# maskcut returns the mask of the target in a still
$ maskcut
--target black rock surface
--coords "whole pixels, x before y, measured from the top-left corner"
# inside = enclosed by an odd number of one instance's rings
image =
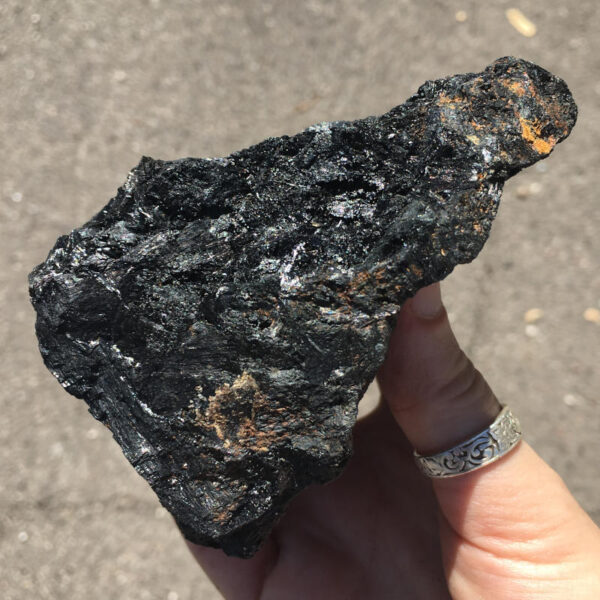
[[[351,434],[359,401],[383,360],[394,318],[403,302],[423,286],[445,278],[457,264],[472,261],[487,239],[505,179],[545,156],[568,135],[576,120],[576,107],[565,84],[541,68],[521,60],[504,57],[479,74],[464,74],[424,84],[415,96],[384,115],[351,122],[320,123],[292,137],[271,138],[226,158],[165,161],[143,158],[108,205],[82,227],[59,239],[47,259],[30,276],[30,294],[37,313],[37,332],[44,361],[66,390],[87,402],[91,413],[109,428],[136,470],[148,481],[189,540],[245,557],[253,554],[293,495],[310,483],[328,481],[340,473],[351,453]]]

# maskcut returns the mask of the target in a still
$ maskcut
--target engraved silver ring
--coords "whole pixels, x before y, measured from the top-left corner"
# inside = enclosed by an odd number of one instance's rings
[[[492,424],[482,432],[448,450],[433,455],[423,456],[414,450],[414,457],[421,471],[430,478],[440,478],[455,477],[483,467],[497,460],[515,448],[522,436],[520,423],[508,407],[504,406]]]

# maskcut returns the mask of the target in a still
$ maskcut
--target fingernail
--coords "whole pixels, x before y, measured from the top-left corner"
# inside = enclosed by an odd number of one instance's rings
[[[436,283],[421,289],[413,298],[411,306],[414,313],[419,317],[423,319],[434,319],[441,313],[443,306],[441,296],[440,283]]]

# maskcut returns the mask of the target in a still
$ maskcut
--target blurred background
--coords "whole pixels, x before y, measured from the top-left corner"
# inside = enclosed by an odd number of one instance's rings
[[[521,418],[528,440],[559,473],[591,516],[600,522],[600,264],[600,219],[597,200],[600,127],[600,9],[597,0],[491,0],[485,3],[474,0],[127,0],[5,0],[0,3],[0,566],[0,597],[6,600],[75,599],[181,600],[221,598],[190,557],[169,517],[145,482],[133,470],[108,432],[87,413],[84,403],[68,395],[43,366],[34,337],[34,314],[28,300],[26,274],[45,257],[58,236],[85,222],[111,198],[142,154],[164,159],[225,155],[268,137],[294,133],[318,121],[358,118],[385,112],[411,95],[425,80],[483,68],[495,58],[509,54],[532,60],[567,80],[581,111],[573,135],[547,159],[509,182],[491,238],[476,262],[456,270],[444,283],[445,299],[459,339],[502,400],[510,403]],[[365,406],[377,396],[370,390]]]

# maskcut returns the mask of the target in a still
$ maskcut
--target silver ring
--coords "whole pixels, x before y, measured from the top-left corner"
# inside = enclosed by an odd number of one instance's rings
[[[414,457],[421,471],[430,478],[440,478],[455,477],[483,467],[497,460],[515,448],[522,436],[522,432],[520,424],[509,408],[504,406],[492,424],[482,432],[448,450],[429,456],[423,456],[414,450]]]

